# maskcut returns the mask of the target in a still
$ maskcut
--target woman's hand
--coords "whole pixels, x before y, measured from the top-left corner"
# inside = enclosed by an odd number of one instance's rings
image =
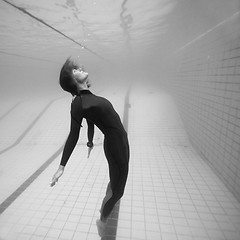
[[[87,158],[91,157],[90,156],[91,150],[92,152],[93,147],[90,148],[89,146],[88,150],[88,154]]]
[[[88,159],[89,157],[91,152],[94,146],[95,145],[91,142],[89,142],[87,143],[88,151]]]
[[[57,171],[54,175],[51,182],[50,183],[51,188],[52,187],[57,183],[59,178],[63,175],[64,171],[64,166],[62,166],[60,165]]]

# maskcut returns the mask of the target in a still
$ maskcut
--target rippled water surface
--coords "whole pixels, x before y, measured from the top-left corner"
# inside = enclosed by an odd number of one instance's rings
[[[8,89],[14,85],[23,89],[33,85],[33,78],[37,84],[52,79],[57,78],[60,67],[65,59],[71,55],[79,56],[83,64],[87,66],[93,77],[98,76],[103,72],[107,73],[112,72],[119,76],[119,72],[125,74],[131,71],[137,73],[141,71],[147,76],[161,67],[161,62],[169,55],[188,42],[230,16],[235,12],[239,11],[239,0],[233,0],[201,0],[197,1],[189,0],[88,0],[43,0],[39,1],[25,0],[0,0],[0,64],[2,89]],[[25,83],[19,83],[19,79]]]

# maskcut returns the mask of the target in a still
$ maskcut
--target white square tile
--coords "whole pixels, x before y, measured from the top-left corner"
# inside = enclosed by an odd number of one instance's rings
[[[118,226],[117,231],[117,237],[125,237],[126,239],[130,239],[131,237],[131,231],[133,231],[129,228],[123,228],[120,226]]]
[[[73,238],[74,232],[72,232],[74,231],[64,230],[60,233],[59,238],[60,239],[69,240],[67,239],[71,240]]]
[[[132,229],[131,234],[131,238],[134,239],[138,239],[141,240],[139,239],[143,240],[146,239],[146,232],[142,230],[137,229],[139,230]]]
[[[58,239],[59,236],[62,230],[61,229],[57,229],[51,228],[52,229],[48,229],[50,230],[48,231],[46,236],[52,238]]]
[[[150,240],[151,239],[161,239],[161,233],[159,232],[151,231],[147,231],[146,234],[147,238],[145,238]]]

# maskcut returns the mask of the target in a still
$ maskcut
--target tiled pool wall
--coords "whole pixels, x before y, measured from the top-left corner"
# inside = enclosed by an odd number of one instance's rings
[[[170,85],[172,91],[178,105],[181,116],[191,141],[195,148],[211,166],[218,175],[237,198],[240,202],[240,11],[190,42],[180,49],[174,56],[172,66],[173,74],[171,78]]]

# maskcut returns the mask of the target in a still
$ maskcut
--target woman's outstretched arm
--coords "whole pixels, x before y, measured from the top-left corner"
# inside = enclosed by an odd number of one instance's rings
[[[57,171],[54,175],[50,184],[50,186],[54,186],[58,180],[62,175],[64,171],[65,166],[67,163],[77,143],[79,136],[81,124],[79,124],[72,116],[71,118],[71,125],[69,134],[64,147],[62,156],[61,160],[60,165]]]
[[[76,145],[79,138],[79,136],[81,124],[79,124],[72,116],[71,119],[71,125],[69,134],[66,142],[64,148],[60,164],[61,166],[65,166],[67,163]]]

